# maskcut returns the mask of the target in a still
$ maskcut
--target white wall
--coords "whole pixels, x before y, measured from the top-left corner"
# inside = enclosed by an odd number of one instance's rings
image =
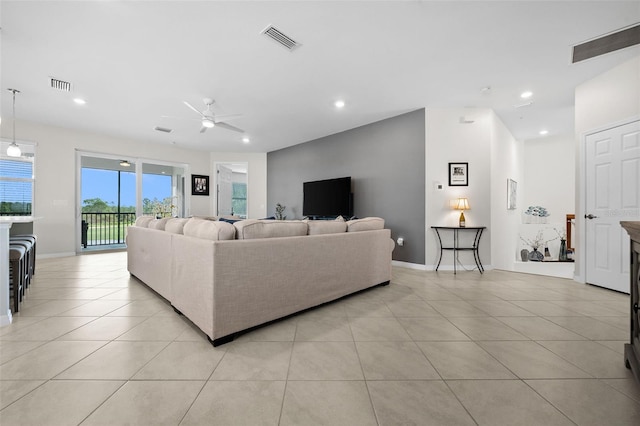
[[[436,267],[439,250],[437,239],[431,226],[457,226],[460,213],[451,209],[448,201],[460,197],[468,198],[471,208],[465,215],[467,226],[491,226],[492,203],[491,198],[491,124],[493,117],[491,110],[485,109],[453,108],[427,108],[425,112],[426,116],[425,154],[426,158],[425,176],[426,182],[426,201],[425,214],[426,218],[425,261],[427,268]],[[469,162],[469,186],[448,186],[448,162]],[[484,266],[490,265],[493,259],[491,251],[492,229],[487,229],[483,235],[480,247],[480,255]],[[446,251],[443,257],[441,269],[453,269],[452,252]],[[465,265],[475,265],[471,252],[462,252],[459,260]],[[459,122],[462,115],[468,120],[474,120],[473,124],[463,124]],[[435,189],[435,182],[442,183],[444,190]]]
[[[226,153],[212,152],[210,155],[210,165],[214,179],[212,182],[212,188],[215,188],[215,163],[248,163],[247,180],[248,202],[248,210],[247,214],[248,218],[258,219],[266,217],[267,208],[266,204],[267,196],[267,153]],[[215,201],[214,197],[210,197],[210,203],[211,211],[214,211]]]
[[[525,203],[527,192],[527,180],[524,172],[523,143],[514,139],[500,119],[492,111],[491,130],[492,135],[491,158],[491,232],[492,238],[491,257],[494,268],[513,271],[520,221],[520,213]],[[511,179],[517,182],[516,207],[515,211],[507,209],[507,179]]]
[[[139,158],[188,164],[190,173],[212,175],[212,163],[209,154],[198,151],[185,150],[172,145],[162,145],[117,138],[16,120],[16,133],[22,141],[37,142],[35,170],[36,181],[35,188],[34,214],[41,218],[34,223],[34,232],[38,234],[38,255],[67,255],[75,253],[79,234],[79,227],[76,223],[76,213],[80,211],[76,203],[76,150],[108,154],[129,158]],[[238,161],[249,161],[249,179],[258,179],[257,183],[251,185],[250,203],[264,204],[266,197],[266,154],[242,154],[232,157]],[[186,190],[190,201],[190,214],[208,216],[212,214],[212,197],[190,197],[191,190],[189,179]],[[5,119],[2,126],[2,135],[6,137],[11,131]],[[261,212],[257,208],[256,217]]]
[[[640,119],[640,56],[606,72],[599,76],[577,87],[575,94],[575,136],[576,158],[576,193],[575,206],[577,229],[574,246],[577,247],[576,272],[576,280],[585,282],[584,271],[584,199],[584,172],[583,168],[584,160],[584,137],[589,133],[628,121]]]
[[[524,141],[524,171],[525,193],[522,205],[518,206],[525,209],[529,206],[544,206],[550,214],[549,221],[564,223],[566,214],[575,213],[575,144],[573,135],[561,135],[559,136],[542,138]]]

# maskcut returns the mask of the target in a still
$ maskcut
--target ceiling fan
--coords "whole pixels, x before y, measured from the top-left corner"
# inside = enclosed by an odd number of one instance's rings
[[[199,110],[186,101],[183,102],[186,106],[195,112],[200,115],[201,125],[200,133],[204,133],[209,128],[217,127],[241,133],[245,131],[222,121],[218,121],[218,119],[223,118],[227,119],[232,118],[239,117],[241,114],[215,115],[211,108],[215,101],[210,98],[204,98],[203,101],[206,107],[206,109],[202,111]]]

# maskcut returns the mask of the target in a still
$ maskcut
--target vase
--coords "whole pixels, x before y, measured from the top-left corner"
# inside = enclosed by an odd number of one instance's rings
[[[568,260],[567,255],[567,253],[566,240],[562,239],[560,241],[560,247],[558,259],[561,261],[565,261]]]
[[[543,253],[542,253],[535,248],[529,254],[529,260],[532,261],[540,262],[541,261],[545,258],[544,257]]]
[[[521,261],[523,262],[527,262],[528,261],[529,251],[526,249],[522,249],[520,253],[521,257]]]

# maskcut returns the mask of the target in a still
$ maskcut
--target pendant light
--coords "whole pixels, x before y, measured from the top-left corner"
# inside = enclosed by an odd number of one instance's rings
[[[13,93],[13,107],[12,128],[13,134],[12,143],[8,147],[6,152],[8,157],[21,157],[21,152],[20,147],[16,144],[15,137],[15,97],[16,93],[20,93],[20,91],[16,89],[7,89]]]

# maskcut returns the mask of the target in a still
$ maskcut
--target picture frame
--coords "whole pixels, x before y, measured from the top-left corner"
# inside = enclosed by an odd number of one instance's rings
[[[205,175],[192,175],[191,183],[192,195],[196,195],[209,196],[209,176]]]
[[[457,162],[455,163],[449,163],[449,186],[468,186],[469,182],[468,175],[468,163]]]
[[[507,210],[515,210],[517,207],[517,183],[515,180],[507,178]]]

